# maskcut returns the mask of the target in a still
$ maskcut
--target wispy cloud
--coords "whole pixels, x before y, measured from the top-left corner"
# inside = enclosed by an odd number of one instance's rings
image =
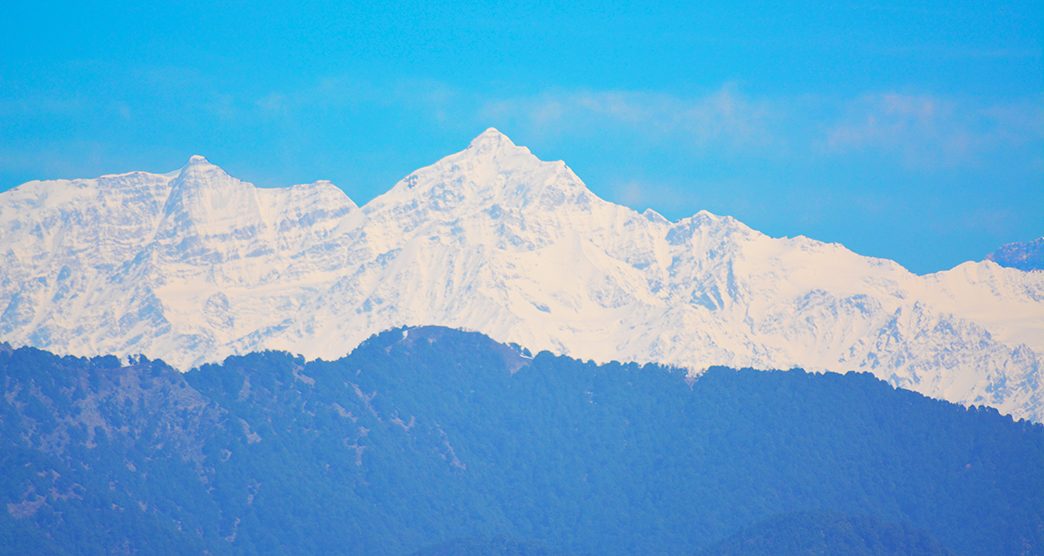
[[[1002,103],[924,93],[878,92],[846,97],[802,96],[760,96],[747,94],[732,83],[703,94],[686,96],[636,91],[550,91],[530,96],[486,99],[470,119],[503,123],[512,129],[524,128],[533,135],[570,136],[625,132],[635,139],[664,143],[694,153],[712,151],[751,156],[826,159],[872,155],[890,157],[908,168],[927,170],[980,165],[999,151],[1044,145],[1044,99],[1015,99]]]
[[[842,104],[840,114],[828,124],[819,144],[826,153],[838,155],[872,151],[897,156],[907,165],[924,168],[965,166],[980,163],[982,156],[999,149],[1017,148],[1044,141],[1044,108],[1038,102],[1018,101],[1002,104],[990,104],[931,95],[912,95],[891,92],[865,95]]]
[[[687,206],[698,203],[691,188],[683,188],[657,181],[645,181],[629,179],[610,186],[608,193],[611,200],[640,210],[644,208],[660,207]]]
[[[477,130],[492,125],[533,138],[587,140],[607,136],[641,145],[668,148],[680,154],[751,157],[802,160],[856,159],[867,156],[892,158],[900,165],[920,172],[991,164],[992,156],[1006,150],[1030,150],[1044,143],[1044,98],[1017,98],[1002,102],[935,94],[890,91],[870,92],[849,97],[818,95],[759,95],[749,93],[733,82],[692,94],[626,90],[547,90],[528,95],[504,96],[467,90],[434,80],[401,80],[390,83],[375,83],[344,76],[331,76],[300,87],[272,91],[253,98],[210,95],[204,109],[221,120],[251,121],[256,118],[298,126],[310,120],[377,109],[407,113],[444,129]],[[1021,157],[1026,165],[1044,164],[1043,156]]]
[[[504,95],[467,89],[436,80],[400,80],[382,83],[335,75],[270,91],[230,93],[211,85],[205,74],[166,66],[135,74],[157,94],[153,104],[169,102],[172,89],[197,91],[177,101],[232,129],[248,128],[262,121],[266,130],[306,140],[319,122],[350,120],[380,109],[425,126],[463,131],[494,125],[537,141],[541,138],[600,142],[605,136],[615,142],[673,152],[680,156],[731,157],[814,162],[890,158],[905,168],[928,171],[994,164],[1001,155],[1019,152],[1016,162],[1040,174],[1044,168],[1044,97],[987,100],[922,92],[877,91],[846,97],[823,95],[769,95],[750,93],[737,83],[726,83],[689,94],[635,90],[553,89],[526,95]],[[127,121],[140,114],[155,113],[155,105],[129,102],[116,98],[90,103],[72,93],[42,95],[0,95],[0,125],[35,118],[82,119],[91,114],[107,114]]]
[[[533,96],[488,100],[480,106],[479,115],[494,121],[507,121],[541,134],[563,134],[595,131],[608,127],[624,127],[643,136],[683,141],[690,146],[703,147],[710,145],[745,146],[762,145],[773,141],[772,121],[779,113],[770,99],[754,99],[740,92],[736,86],[728,84],[705,94],[688,96],[636,91],[552,91]]]

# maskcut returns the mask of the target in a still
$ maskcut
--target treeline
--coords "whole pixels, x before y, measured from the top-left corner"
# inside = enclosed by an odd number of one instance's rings
[[[1,497],[0,548],[8,553],[218,552],[223,553],[482,554],[768,553],[896,553],[1019,554],[1044,552],[1044,428],[984,409],[968,409],[893,388],[870,376],[712,369],[693,383],[678,371],[652,366],[590,364],[542,353],[531,359],[479,335],[430,327],[384,332],[339,361],[308,363],[281,352],[256,353],[182,374],[151,360],[124,367],[114,358],[62,358],[34,349],[0,350]]]

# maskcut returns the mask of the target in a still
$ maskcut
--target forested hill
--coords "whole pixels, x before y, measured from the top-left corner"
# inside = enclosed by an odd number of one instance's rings
[[[871,376],[713,369],[692,383],[683,373],[659,367],[611,364],[599,366],[545,353],[534,356],[473,333],[428,327],[392,330],[370,339],[344,359],[308,363],[284,353],[265,351],[181,374],[160,362],[60,357],[30,348],[0,348],[0,551],[13,554],[176,553],[529,554],[693,554],[722,549],[746,554],[759,549],[864,553],[1038,554],[1044,552],[1044,427],[894,389]]]

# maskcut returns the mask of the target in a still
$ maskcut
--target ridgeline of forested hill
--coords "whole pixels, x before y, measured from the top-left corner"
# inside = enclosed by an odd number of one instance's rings
[[[473,333],[426,327],[390,331],[370,339],[345,359],[309,362],[275,351],[236,357],[183,374],[159,362],[142,360],[125,366],[114,357],[64,358],[31,348],[0,348],[0,551],[13,554],[198,553],[502,554],[670,554],[775,552],[1025,554],[1044,553],[1044,428],[981,409],[968,409],[893,388],[870,376],[712,369],[693,383],[680,371],[650,366],[587,363],[543,353],[533,357]]]

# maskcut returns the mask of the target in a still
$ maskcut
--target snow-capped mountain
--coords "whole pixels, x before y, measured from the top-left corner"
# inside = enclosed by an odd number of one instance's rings
[[[1029,271],[1034,270],[1044,270],[1044,236],[1030,241],[1009,243],[1003,246],[988,255],[985,259],[993,261],[1003,266]]]
[[[1004,268],[990,261],[966,263],[948,271],[918,277],[892,261],[861,256],[840,246],[804,238],[770,238],[731,218],[703,212],[673,223],[650,209],[642,213],[597,198],[563,162],[543,162],[492,128],[478,136],[468,148],[408,175],[390,190],[360,208],[328,181],[279,189],[257,189],[196,156],[181,170],[166,174],[133,173],[89,179],[29,182],[0,195],[0,340],[74,354],[147,354],[184,369],[236,353],[275,348],[321,359],[342,356],[372,334],[394,326],[431,324],[478,330],[500,340],[597,361],[620,360],[669,363],[698,372],[711,365],[869,371],[895,385],[954,402],[991,405],[1016,416],[1044,422],[1040,353],[1044,353],[1044,273]]]

